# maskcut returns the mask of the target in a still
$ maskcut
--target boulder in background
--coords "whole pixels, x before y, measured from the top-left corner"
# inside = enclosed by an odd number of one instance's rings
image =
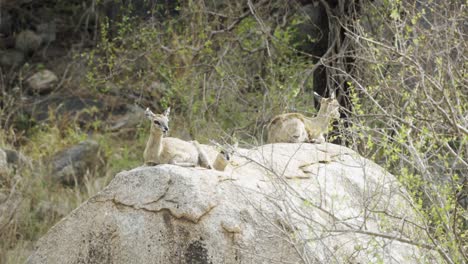
[[[65,184],[70,184],[81,183],[87,172],[94,170],[99,163],[99,146],[97,142],[92,140],[87,140],[57,153],[48,161],[50,163],[52,174],[52,178]]]

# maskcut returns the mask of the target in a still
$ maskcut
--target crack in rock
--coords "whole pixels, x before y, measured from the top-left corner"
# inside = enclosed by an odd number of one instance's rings
[[[158,209],[152,209],[145,207],[141,207],[134,205],[130,204],[126,204],[122,202],[115,199],[110,199],[106,201],[111,201],[114,205],[118,206],[122,206],[133,209],[134,210],[142,210],[146,212],[158,213],[166,211],[172,216],[177,219],[186,220],[195,224],[199,223],[202,219],[203,218],[211,212],[217,205],[214,204],[209,206],[208,207],[203,213],[198,216],[184,212],[178,214],[170,208],[166,207],[162,207]],[[106,202],[104,201],[97,201],[100,202]]]
[[[142,204],[144,206],[156,205],[158,202],[165,198],[166,194],[168,193],[170,188],[172,185],[172,181],[170,178],[167,183],[167,186],[162,195],[156,199],[157,200],[152,201]]]

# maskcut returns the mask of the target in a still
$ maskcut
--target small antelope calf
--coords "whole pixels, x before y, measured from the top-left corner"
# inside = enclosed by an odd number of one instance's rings
[[[213,163],[213,168],[220,171],[224,171],[226,167],[230,164],[234,153],[237,148],[238,144],[237,142],[232,146],[228,145],[220,146],[220,145],[216,143],[221,149]]]
[[[201,148],[197,141],[188,142],[177,138],[169,137],[164,137],[167,133],[169,129],[168,122],[169,124],[169,119],[170,107],[162,114],[155,114],[147,108],[145,112],[146,117],[152,121],[150,133],[143,156],[145,164],[149,165],[154,164],[172,164],[187,167],[191,167],[198,166],[210,169],[212,168],[207,155]]]
[[[339,103],[334,97],[327,98],[323,98],[316,94],[315,95],[319,97],[321,105],[317,117],[309,118],[299,113],[290,113],[279,115],[274,117],[267,127],[268,133],[268,138],[267,143],[277,143],[281,142],[292,143],[310,142],[315,143],[321,143],[325,142],[324,134],[327,133],[329,124],[332,119],[337,119],[340,117],[339,110]]]
[[[231,158],[232,158],[230,153],[226,151],[222,150],[220,152],[213,163],[213,168],[216,170],[220,171],[224,171],[227,166],[230,162]]]

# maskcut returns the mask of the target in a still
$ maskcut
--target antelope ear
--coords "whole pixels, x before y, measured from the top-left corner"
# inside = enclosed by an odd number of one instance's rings
[[[164,112],[163,115],[167,117],[167,119],[170,113],[170,109],[171,110],[169,106]]]
[[[148,119],[152,120],[155,116],[155,114],[148,108],[146,108],[145,113],[145,115]]]
[[[323,97],[319,95],[319,94],[314,91],[314,96],[320,103],[321,101],[323,98]]]

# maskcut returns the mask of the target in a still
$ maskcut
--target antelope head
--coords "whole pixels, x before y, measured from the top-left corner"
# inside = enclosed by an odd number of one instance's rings
[[[330,117],[337,119],[339,119],[340,115],[339,111],[340,105],[335,96],[335,93],[331,93],[332,95],[328,98],[324,98],[315,92],[314,93],[314,97],[319,101],[321,106],[320,109],[321,110],[323,109],[325,114]]]
[[[155,114],[148,108],[146,109],[145,114],[148,119],[152,122],[151,128],[151,132],[153,133],[159,131],[166,135],[169,129],[168,122],[169,124],[169,119],[170,107],[165,110],[163,114]]]

